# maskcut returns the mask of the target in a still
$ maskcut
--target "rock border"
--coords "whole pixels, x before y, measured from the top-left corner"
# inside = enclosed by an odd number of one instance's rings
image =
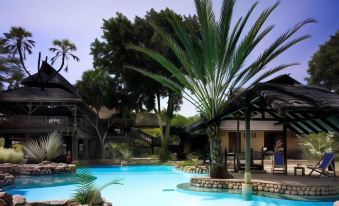
[[[182,171],[184,172],[191,173],[204,174],[208,174],[209,170],[210,169],[206,166],[183,166],[181,167],[177,167],[177,169]]]
[[[339,186],[323,185],[316,185],[302,186],[285,184],[276,182],[253,180],[252,183],[253,187],[253,191],[262,192],[268,192],[278,194],[290,195],[309,196],[334,196],[339,195]],[[190,186],[200,188],[217,189],[215,190],[222,189],[226,189],[241,190],[243,182],[243,180],[237,179],[214,179],[203,177],[192,177],[190,181]]]
[[[0,164],[0,173],[9,173],[15,175],[42,175],[61,174],[74,173],[76,169],[76,166],[74,165],[62,163],[55,163],[48,161],[44,161],[38,164],[16,164],[6,163]]]

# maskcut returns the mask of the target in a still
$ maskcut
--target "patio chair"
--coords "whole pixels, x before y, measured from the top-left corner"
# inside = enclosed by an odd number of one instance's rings
[[[286,174],[287,171],[286,170],[284,160],[284,156],[283,152],[279,151],[278,152],[274,152],[273,154],[272,163],[272,174],[275,174],[276,172]]]
[[[336,173],[334,163],[335,153],[333,152],[329,152],[331,153],[325,153],[321,160],[316,164],[318,165],[312,166],[307,166],[307,168],[311,169],[311,171],[308,176],[312,176],[310,175],[314,172],[318,172],[319,173],[319,177],[322,175],[329,176],[330,172],[328,169],[331,169],[331,173],[332,171],[334,175],[334,177],[336,177]]]

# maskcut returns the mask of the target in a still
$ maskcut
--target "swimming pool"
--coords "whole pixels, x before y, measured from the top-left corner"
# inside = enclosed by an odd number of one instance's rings
[[[334,202],[311,202],[297,201],[278,199],[259,196],[254,196],[252,201],[246,202],[242,200],[240,194],[209,193],[203,192],[190,192],[175,188],[177,184],[188,182],[191,176],[197,176],[197,174],[192,174],[181,172],[170,166],[130,166],[122,168],[119,166],[95,166],[97,167],[79,168],[77,171],[88,169],[97,177],[96,182],[102,184],[114,178],[123,178],[123,185],[114,185],[107,188],[102,192],[103,197],[112,202],[114,206],[223,206],[227,205],[262,206],[291,206],[295,205],[302,206],[320,205],[325,206],[332,206]],[[17,178],[14,187],[8,190],[9,193],[25,195],[28,201],[66,199],[70,198],[75,187],[72,180],[71,175],[60,175],[58,176],[22,177]]]

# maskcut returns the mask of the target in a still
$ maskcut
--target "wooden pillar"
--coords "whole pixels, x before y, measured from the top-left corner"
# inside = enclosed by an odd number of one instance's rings
[[[237,135],[236,148],[236,152],[238,155],[241,151],[241,139],[240,126],[240,122],[238,118],[237,120]]]
[[[252,193],[251,174],[250,168],[251,162],[251,149],[250,140],[251,136],[250,131],[250,116],[251,112],[249,108],[246,108],[245,115],[245,165],[244,180],[244,184],[242,184],[242,196],[245,201],[248,201],[252,199]]]
[[[73,160],[78,160],[78,137],[76,134],[72,136],[72,160],[75,161]]]
[[[89,159],[89,143],[88,145],[89,140],[86,138],[84,138],[83,141],[83,145],[84,159],[87,160]]]
[[[285,175],[287,175],[288,174],[287,169],[287,128],[285,124],[283,124],[283,129],[282,133],[283,145],[284,149],[283,147],[284,162],[285,170]]]
[[[77,131],[75,131],[77,126],[77,104],[75,104],[74,111],[74,115],[73,119],[74,117],[73,131],[74,131],[73,133],[72,140],[72,160],[75,161],[73,160],[78,160],[78,154],[79,156],[78,147],[79,147],[78,144],[78,136],[76,132]]]

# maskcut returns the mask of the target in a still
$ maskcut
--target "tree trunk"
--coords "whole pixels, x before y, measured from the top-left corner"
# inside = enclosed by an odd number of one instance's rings
[[[219,133],[219,128],[220,128],[219,124],[214,124],[208,127],[208,134],[210,145],[210,151],[211,163],[210,170],[209,174],[211,178],[221,178],[219,179],[226,178],[232,178],[232,177],[228,172],[227,167],[227,163],[224,164],[222,160],[223,160],[221,149]]]

